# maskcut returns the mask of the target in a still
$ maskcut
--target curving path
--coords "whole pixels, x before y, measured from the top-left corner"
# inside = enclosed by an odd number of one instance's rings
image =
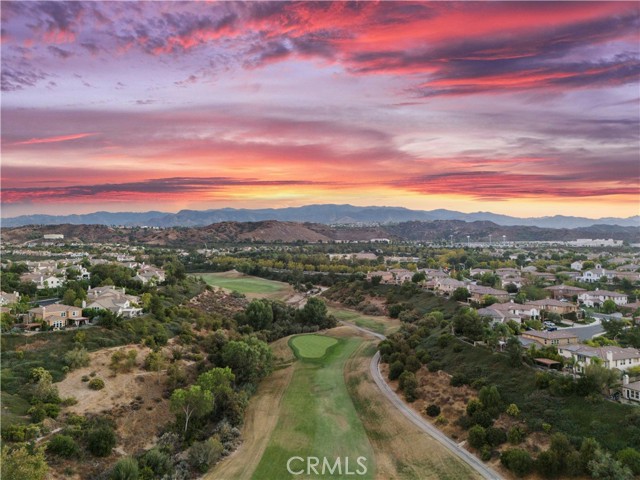
[[[469,452],[461,447],[413,410],[394,392],[384,379],[379,369],[380,357],[380,353],[376,352],[371,361],[370,366],[370,372],[377,386],[389,401],[415,425],[425,433],[432,437],[466,463],[484,478],[492,480],[504,480],[502,476]],[[386,337],[383,335],[352,324],[348,322],[340,322],[363,332],[371,335],[383,341]]]

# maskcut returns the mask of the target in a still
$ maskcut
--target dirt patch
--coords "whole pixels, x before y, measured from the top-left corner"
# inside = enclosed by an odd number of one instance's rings
[[[63,381],[56,384],[62,398],[73,397],[79,402],[75,405],[67,407],[62,412],[84,415],[99,414],[108,415],[115,420],[119,439],[118,448],[122,454],[130,454],[153,445],[159,429],[174,419],[169,410],[168,401],[162,397],[165,387],[164,373],[148,372],[142,370],[143,361],[151,349],[137,345],[104,349],[90,354],[91,362],[89,366],[70,372]],[[114,352],[121,349],[125,351],[134,350],[138,352],[135,366],[130,372],[114,374],[109,367],[111,356]],[[104,379],[105,387],[101,390],[91,390],[88,386],[88,382],[83,382],[82,377],[87,376],[92,379],[93,373],[95,378]]]
[[[30,351],[39,349],[45,345],[50,341],[45,339],[41,339],[39,340],[35,340],[35,341],[24,345],[20,345],[15,348],[16,351]]]
[[[207,314],[214,314],[231,318],[236,314],[244,310],[249,303],[247,299],[234,294],[222,288],[213,288],[210,290],[206,290],[189,301],[189,305]]]

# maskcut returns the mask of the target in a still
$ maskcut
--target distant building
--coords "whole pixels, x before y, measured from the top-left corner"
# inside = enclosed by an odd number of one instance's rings
[[[44,239],[49,240],[55,240],[64,239],[64,235],[62,234],[45,234],[43,237]]]
[[[69,325],[78,326],[86,323],[88,319],[82,316],[82,308],[59,304],[54,304],[44,307],[31,308],[28,312],[29,323],[44,322],[50,327],[56,329],[60,329]]]
[[[626,400],[631,402],[640,403],[640,381],[629,383],[629,377],[625,374],[623,377],[622,398]]]
[[[626,305],[628,302],[628,297],[626,294],[598,289],[597,290],[584,292],[578,296],[578,300],[586,306],[591,307],[601,306],[606,300],[611,300],[618,306]]]
[[[578,344],[578,337],[574,334],[568,332],[556,331],[548,332],[550,331],[543,331],[529,330],[531,331],[526,331],[522,334],[522,338],[532,340],[543,346],[554,346],[558,347],[562,345]]]
[[[576,297],[581,294],[587,292],[587,290],[582,288],[561,284],[544,288],[550,293],[552,298],[556,300],[566,299],[569,300],[573,300],[573,297]]]
[[[485,296],[492,296],[496,298],[500,302],[505,302],[509,300],[509,296],[508,292],[490,287],[475,285],[469,285],[468,288],[472,300],[476,302],[481,303]]]
[[[611,346],[597,347],[593,347],[586,345],[567,345],[558,348],[558,353],[565,358],[574,358],[574,372],[583,373],[586,366],[590,365],[596,358],[598,363],[609,369],[616,369],[625,371],[633,367],[640,366],[640,350],[633,348],[626,348]]]
[[[585,247],[589,247],[618,246],[623,246],[623,240],[605,239],[578,239],[575,241],[570,241],[566,243],[574,246]]]

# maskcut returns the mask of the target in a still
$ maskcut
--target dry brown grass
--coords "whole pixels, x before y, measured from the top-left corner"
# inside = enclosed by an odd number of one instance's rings
[[[346,363],[345,374],[348,388],[375,452],[376,478],[381,480],[402,479],[428,480],[433,479],[449,479],[453,480],[482,478],[435,440],[416,427],[381,394],[369,373],[369,366],[372,352],[366,350],[374,342],[365,342]]]

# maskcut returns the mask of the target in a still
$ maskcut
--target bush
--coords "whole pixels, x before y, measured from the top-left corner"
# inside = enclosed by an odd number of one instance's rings
[[[112,470],[109,476],[110,480],[137,480],[139,477],[139,473],[138,464],[134,458],[129,457],[125,457],[118,461]]]
[[[188,454],[189,464],[194,468],[202,473],[204,473],[220,459],[223,450],[223,446],[219,439],[215,437],[213,437],[205,441],[194,443],[189,450]]]
[[[171,470],[171,460],[169,456],[161,451],[157,448],[153,448],[146,452],[139,460],[139,464],[142,469],[148,469],[154,474],[154,478],[161,478]]]
[[[486,440],[489,445],[493,447],[496,447],[506,442],[507,438],[507,435],[504,430],[496,427],[489,427],[486,431]]]
[[[517,405],[513,403],[507,407],[506,412],[508,415],[514,417],[518,417],[520,413],[520,411]]]
[[[634,475],[640,475],[640,452],[630,447],[619,451],[616,456],[618,461],[623,465],[627,467],[631,470]]]
[[[104,389],[105,385],[104,381],[100,378],[96,377],[96,378],[91,379],[88,384],[89,388],[93,390],[99,390]]]
[[[447,418],[442,415],[438,415],[436,419],[436,423],[439,425],[447,425],[448,423],[448,422]]]
[[[64,357],[64,361],[71,370],[79,368],[88,366],[90,362],[89,355],[87,351],[84,347],[77,347],[65,353]]]
[[[42,421],[46,418],[46,412],[44,408],[40,405],[36,405],[36,406],[31,407],[27,412],[31,417],[32,422],[37,423],[41,422]]]
[[[516,445],[520,443],[525,439],[526,433],[522,427],[518,426],[513,426],[509,431],[507,436],[509,443]]]
[[[116,436],[114,430],[107,426],[101,426],[90,431],[87,435],[87,450],[95,456],[104,457],[109,455],[116,444]]]
[[[427,367],[430,372],[436,372],[442,369],[442,363],[434,360],[427,363]]]
[[[469,380],[467,376],[463,374],[457,373],[451,377],[450,381],[450,385],[456,387],[462,386],[469,383]]]
[[[60,406],[57,404],[51,403],[47,403],[43,405],[43,408],[47,417],[53,418],[57,418],[60,412]]]
[[[79,453],[79,447],[73,438],[67,435],[59,434],[52,437],[48,443],[46,449],[47,453],[49,453],[63,457],[68,458],[75,456]]]
[[[536,469],[543,477],[548,478],[552,478],[558,476],[561,472],[562,467],[560,459],[557,453],[550,450],[540,452],[535,462]]]
[[[486,434],[485,430],[481,425],[475,425],[469,429],[468,441],[471,446],[476,449],[480,450],[486,443]]]
[[[485,461],[485,462],[490,460],[492,456],[492,450],[489,445],[485,445],[481,450],[480,455],[481,460]]]
[[[438,405],[432,404],[425,409],[427,415],[431,417],[437,417],[441,414],[441,409]]]
[[[506,468],[514,473],[517,477],[522,477],[531,472],[533,466],[533,462],[529,453],[524,450],[515,448],[517,449],[508,449],[503,452],[500,458],[502,464]]]

